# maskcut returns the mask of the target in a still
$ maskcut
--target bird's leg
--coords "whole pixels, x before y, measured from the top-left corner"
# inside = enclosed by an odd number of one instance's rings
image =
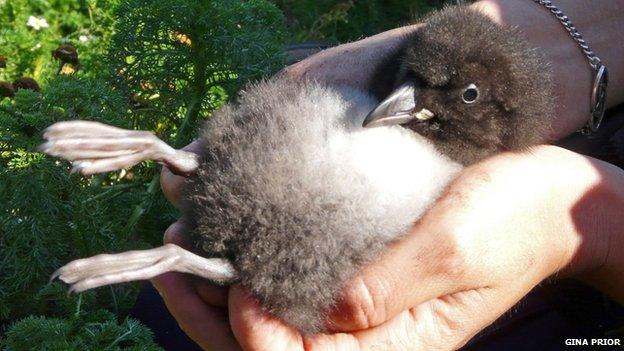
[[[118,254],[102,254],[88,258],[75,260],[60,268],[52,275],[51,280],[58,278],[64,282],[71,285],[70,292],[80,292],[102,286],[118,283],[149,279],[167,272],[174,272],[188,273],[205,278],[214,282],[222,284],[231,283],[236,277],[236,273],[229,260],[218,258],[204,258],[173,244],[167,244],[160,247],[148,250],[130,251]]]
[[[174,173],[186,176],[193,173],[199,165],[197,154],[181,150],[175,150],[150,132],[129,130],[122,129],[91,121],[68,121],[57,123],[47,128],[43,136],[46,142],[39,146],[40,151],[50,155],[64,158],[72,162],[72,172],[80,172],[85,175],[117,170],[129,167],[146,160],[153,160],[163,163]]]

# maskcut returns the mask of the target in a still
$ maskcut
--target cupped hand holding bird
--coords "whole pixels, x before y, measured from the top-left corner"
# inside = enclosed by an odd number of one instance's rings
[[[537,284],[557,272],[561,275],[587,277],[588,281],[624,300],[624,284],[607,289],[624,265],[616,263],[621,257],[607,257],[608,244],[615,253],[624,248],[624,240],[616,236],[624,221],[618,214],[624,209],[624,176],[620,170],[608,164],[552,146],[540,146],[527,153],[517,154],[505,153],[467,168],[451,186],[443,197],[401,241],[390,247],[380,260],[368,267],[350,283],[339,306],[327,322],[336,333],[305,336],[264,312],[256,301],[239,287],[222,288],[176,273],[169,273],[153,280],[181,327],[205,349],[284,350],[366,350],[370,349],[397,350],[450,350],[458,348],[510,308]],[[174,201],[178,196],[178,178],[172,178],[165,170],[163,188],[168,197]],[[167,231],[166,241],[180,243],[185,229],[181,221]],[[610,221],[597,220],[610,217]]]
[[[177,273],[168,273],[153,280],[170,310],[185,331],[205,349],[283,350],[436,349],[449,350],[458,348],[510,308],[538,283],[554,274],[579,277],[619,299],[624,301],[624,284],[621,280],[624,257],[613,254],[624,250],[621,213],[624,208],[624,176],[621,171],[605,163],[555,147],[540,146],[523,153],[504,153],[467,168],[450,187],[446,193],[409,234],[393,246],[374,264],[363,270],[344,292],[340,304],[327,321],[333,334],[305,336],[262,311],[258,303],[239,287],[223,288]],[[374,61],[387,59],[400,47],[406,31],[414,30],[418,26],[403,28],[329,50],[289,68],[291,75],[312,77],[334,83],[369,88],[380,82],[370,80],[376,73],[364,67],[375,67]],[[553,139],[561,137],[581,126],[587,113],[575,103],[589,92],[589,82],[563,71],[586,66],[573,44],[566,48],[555,46],[546,53],[561,58],[563,49],[571,59],[555,66],[555,88],[560,102],[553,118]],[[162,187],[171,201],[177,203],[183,179],[163,170]],[[537,6],[534,13],[524,12],[525,17],[544,24],[533,27],[540,32],[546,26],[555,31],[561,28]],[[182,220],[169,227],[164,241],[182,244],[186,229]],[[515,11],[516,1],[480,1],[476,6],[501,5],[498,16],[502,18]],[[610,94],[609,106],[622,101],[623,90],[617,78]],[[599,47],[606,61],[616,52]],[[536,46],[551,45],[538,38],[534,37]],[[615,75],[621,74],[622,68],[611,64]],[[559,39],[565,44],[568,39],[563,31]]]

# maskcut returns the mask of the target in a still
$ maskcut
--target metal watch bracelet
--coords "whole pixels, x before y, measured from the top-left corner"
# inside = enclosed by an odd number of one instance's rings
[[[560,22],[584,53],[595,73],[591,96],[591,104],[590,117],[587,125],[580,130],[584,134],[590,134],[597,131],[603,119],[606,108],[606,103],[608,80],[608,71],[605,65],[601,61],[599,57],[592,51],[587,43],[568,17],[557,7],[550,0],[533,0],[534,2],[543,6],[551,12]]]

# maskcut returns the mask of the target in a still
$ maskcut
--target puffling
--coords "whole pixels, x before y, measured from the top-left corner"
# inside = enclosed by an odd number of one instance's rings
[[[517,30],[498,26],[482,15],[463,7],[447,8],[428,17],[425,26],[410,36],[396,75],[396,89],[380,103],[365,92],[344,87],[338,88],[311,81],[298,81],[283,75],[249,86],[236,104],[231,104],[214,113],[199,136],[204,145],[199,155],[172,148],[148,132],[124,130],[88,121],[59,122],[46,130],[41,151],[71,160],[76,170],[88,175],[128,167],[147,159],[159,161],[178,174],[189,176],[184,188],[182,212],[191,229],[192,252],[171,244],[154,249],[91,257],[71,262],[53,273],[77,292],[105,285],[153,277],[169,271],[188,272],[220,284],[240,284],[257,296],[266,310],[307,334],[325,330],[324,317],[336,303],[342,288],[365,265],[375,259],[388,244],[400,238],[438,198],[445,187],[463,167],[501,150],[521,149],[544,140],[548,132],[548,112],[551,107],[550,78],[546,66]]]
[[[524,39],[523,34],[519,29],[496,24],[488,17],[469,7],[463,6],[453,6],[434,12],[423,20],[423,27],[416,30],[406,38],[406,47],[400,54],[400,64],[396,71],[396,88],[365,118],[364,127],[400,124],[429,139],[443,154],[464,165],[472,164],[495,153],[506,150],[521,150],[535,144],[546,142],[550,131],[550,121],[554,104],[551,75],[549,65],[539,53]]]
[[[60,268],[52,275],[71,285],[71,291],[78,292],[105,285],[148,278],[170,271],[186,272],[223,284],[241,284],[259,298],[266,310],[305,333],[325,330],[324,317],[337,301],[340,291],[362,266],[372,261],[391,242],[401,237],[436,199],[462,166],[437,152],[428,140],[400,126],[366,129],[361,126],[365,116],[378,102],[366,93],[349,88],[335,88],[311,81],[297,81],[282,75],[270,80],[249,86],[241,96],[237,105],[229,105],[216,112],[207,122],[200,135],[204,146],[199,155],[173,149],[148,132],[126,130],[86,121],[60,122],[49,127],[43,136],[48,141],[39,147],[43,152],[71,160],[76,170],[89,174],[127,167],[146,159],[156,159],[180,174],[188,175],[181,214],[190,223],[193,253],[172,244],[153,249],[79,259]]]

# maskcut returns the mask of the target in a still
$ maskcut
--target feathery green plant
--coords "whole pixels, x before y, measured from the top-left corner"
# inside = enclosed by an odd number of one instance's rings
[[[100,310],[95,313],[62,319],[58,318],[29,317],[15,323],[6,334],[6,339],[0,342],[6,350],[31,350],[35,349],[44,350],[80,351],[89,350],[99,350],[116,351],[120,350],[135,351],[153,351],[162,350],[152,340],[150,331],[135,320],[127,319],[121,323],[116,323],[114,315],[104,310]]]
[[[150,130],[179,146],[189,142],[203,119],[233,96],[245,82],[281,69],[285,30],[283,15],[273,4],[264,0],[199,2],[192,0],[132,0],[110,1],[84,0],[0,0],[0,55],[6,58],[6,68],[0,68],[0,79],[10,82],[22,76],[34,77],[42,88],[40,92],[20,90],[11,98],[0,98],[0,329],[1,347],[6,350],[27,350],[33,347],[52,350],[79,349],[97,349],[152,350],[150,332],[125,316],[134,302],[138,285],[126,284],[103,288],[76,296],[66,297],[67,288],[59,283],[48,284],[49,275],[57,268],[73,259],[103,252],[116,252],[158,245],[164,230],[178,215],[159,192],[159,169],[151,162],[127,170],[89,177],[69,173],[70,164],[35,152],[44,128],[57,121],[79,119],[95,120],[121,127]],[[51,52],[63,43],[77,48],[80,67],[73,75],[57,74],[60,63],[52,59]]]
[[[119,31],[113,37],[111,46],[112,64],[122,82],[123,88],[129,88],[139,102],[149,107],[151,118],[143,120],[143,124],[136,127],[151,129],[159,128],[159,133],[172,138],[173,144],[180,146],[189,141],[198,125],[198,119],[205,117],[239,89],[242,83],[274,72],[284,66],[281,54],[284,48],[285,28],[284,19],[278,8],[264,0],[239,1],[235,0],[207,1],[132,0],[124,2],[117,10]],[[158,112],[159,120],[154,120],[154,110]]]
[[[276,0],[275,2],[282,10],[286,16],[289,29],[295,34],[293,42],[312,41],[319,41],[329,43],[338,43],[351,41],[414,22],[416,18],[426,12],[450,2],[450,0],[312,0]]]

